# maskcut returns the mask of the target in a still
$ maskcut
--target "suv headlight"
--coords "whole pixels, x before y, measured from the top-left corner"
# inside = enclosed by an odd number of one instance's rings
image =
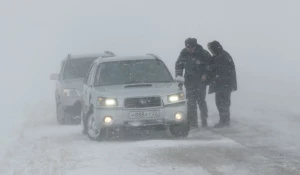
[[[182,92],[180,93],[169,95],[168,94],[167,99],[169,103],[175,103],[180,102],[185,100],[184,93]]]
[[[108,106],[106,107],[112,106],[116,106],[118,105],[117,100],[118,99],[112,98],[99,97],[98,100],[98,106],[102,107],[105,106],[103,107]]]
[[[80,94],[79,90],[75,89],[64,89],[63,94],[64,96],[71,97],[76,97],[80,96]]]

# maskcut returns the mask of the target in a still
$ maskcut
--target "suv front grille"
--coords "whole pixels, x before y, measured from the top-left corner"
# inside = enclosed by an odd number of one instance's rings
[[[129,98],[125,99],[124,103],[124,107],[127,108],[144,108],[153,107],[157,107],[161,106],[161,98],[159,97],[144,97],[140,98]]]

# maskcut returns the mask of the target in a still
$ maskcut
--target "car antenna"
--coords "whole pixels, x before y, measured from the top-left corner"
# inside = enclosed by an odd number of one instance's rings
[[[107,51],[103,52],[112,56],[116,56],[115,55],[113,52],[109,51]]]

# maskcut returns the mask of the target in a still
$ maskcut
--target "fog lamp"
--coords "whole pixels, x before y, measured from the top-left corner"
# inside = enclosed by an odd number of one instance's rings
[[[104,123],[108,124],[111,123],[112,123],[112,117],[108,116],[107,115],[104,119]]]
[[[182,120],[182,116],[183,117],[181,113],[176,113],[175,115],[175,119],[178,120]]]

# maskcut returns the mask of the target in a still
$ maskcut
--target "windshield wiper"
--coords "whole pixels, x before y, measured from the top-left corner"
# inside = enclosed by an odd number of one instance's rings
[[[166,80],[164,81],[158,81],[146,82],[143,83],[163,83],[172,82],[174,81]]]
[[[137,80],[132,80],[130,81],[126,81],[125,84],[133,84],[140,83],[144,83],[146,82],[135,81]]]

